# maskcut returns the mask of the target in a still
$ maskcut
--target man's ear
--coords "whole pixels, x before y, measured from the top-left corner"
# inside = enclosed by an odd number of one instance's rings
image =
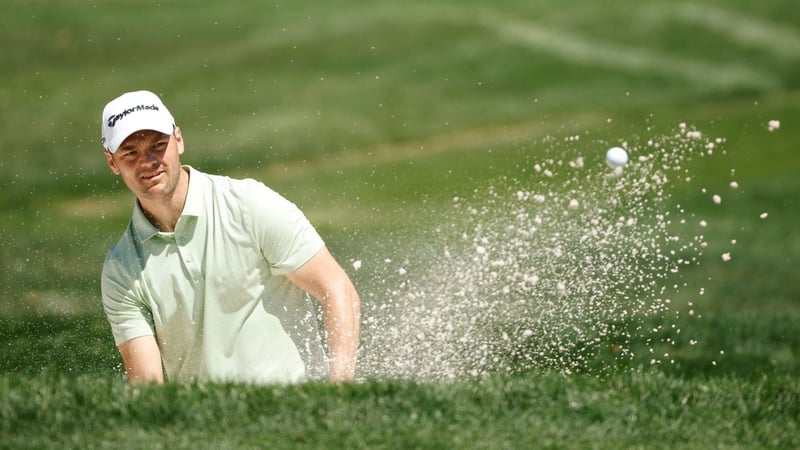
[[[106,149],[104,149],[104,153],[107,159],[109,167],[111,168],[112,172],[116,175],[120,175],[120,171],[117,166],[114,160],[113,159],[113,155]]]
[[[180,128],[177,126],[175,126],[173,134],[174,134],[176,141],[178,154],[181,155],[184,153],[184,142]]]

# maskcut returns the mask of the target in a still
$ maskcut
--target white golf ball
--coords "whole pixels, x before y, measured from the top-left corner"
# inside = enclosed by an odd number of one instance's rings
[[[615,168],[624,166],[628,161],[628,154],[623,148],[619,147],[614,147],[609,149],[606,153],[606,162],[611,168]]]

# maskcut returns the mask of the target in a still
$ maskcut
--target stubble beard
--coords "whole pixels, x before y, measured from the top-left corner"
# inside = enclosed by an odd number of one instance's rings
[[[159,171],[163,170],[162,176],[166,178],[163,182],[148,186],[149,185],[142,186],[138,195],[141,199],[156,201],[167,199],[171,197],[174,193],[180,180],[181,172],[183,170],[179,165],[177,171],[172,171],[166,166],[162,166]]]

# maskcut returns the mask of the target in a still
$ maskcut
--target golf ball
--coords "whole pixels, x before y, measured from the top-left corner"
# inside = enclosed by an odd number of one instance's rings
[[[624,166],[628,161],[628,154],[623,148],[619,147],[611,147],[606,153],[606,162],[611,168],[615,168]]]

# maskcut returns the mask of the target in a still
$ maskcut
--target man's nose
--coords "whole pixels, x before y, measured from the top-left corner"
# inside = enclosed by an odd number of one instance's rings
[[[158,161],[158,154],[155,150],[151,149],[150,149],[145,152],[144,157],[145,162],[154,162]]]

